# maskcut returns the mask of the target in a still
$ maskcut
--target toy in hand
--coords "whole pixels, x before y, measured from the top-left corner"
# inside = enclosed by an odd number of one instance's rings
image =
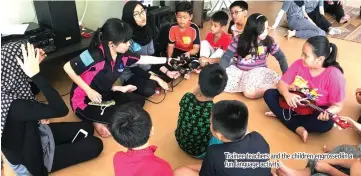
[[[171,67],[177,71],[178,71],[183,75],[187,74],[200,67],[200,64],[198,58],[194,57],[188,57],[183,54],[181,56],[176,59],[172,59],[170,62]]]
[[[103,101],[100,103],[93,102],[89,102],[88,105],[99,106],[100,106],[101,111],[101,115],[103,115],[106,108],[107,108],[116,104],[117,103],[113,100],[109,101]]]
[[[335,114],[328,112],[324,109],[323,109],[316,105],[314,101],[309,99],[306,95],[300,92],[294,91],[289,91],[292,93],[300,96],[304,99],[300,102],[301,104],[296,108],[294,108],[294,109],[289,106],[284,98],[284,97],[281,96],[279,100],[279,104],[281,108],[286,109],[292,110],[298,114],[301,115],[311,115],[315,110],[321,112],[327,112],[331,118],[334,122],[334,127],[339,127],[340,131],[341,129],[345,129],[350,127],[350,124],[345,121],[341,120],[339,116]]]

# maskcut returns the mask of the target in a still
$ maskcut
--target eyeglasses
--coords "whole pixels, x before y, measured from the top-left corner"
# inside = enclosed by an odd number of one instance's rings
[[[234,14],[237,15],[239,15],[237,14],[244,11],[245,10],[241,10],[237,11],[233,12],[235,13],[230,12],[229,14],[233,16]]]
[[[137,12],[132,15],[136,18],[141,18],[141,17],[146,15],[146,11],[144,8],[141,12]]]

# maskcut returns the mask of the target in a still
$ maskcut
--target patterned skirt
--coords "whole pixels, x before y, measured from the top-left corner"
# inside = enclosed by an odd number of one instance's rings
[[[238,68],[234,65],[232,65],[226,68],[226,72],[228,76],[228,81],[226,87],[224,91],[232,93],[233,92],[237,92],[254,91],[258,89],[267,89],[273,87],[274,85],[278,83],[281,77],[274,71],[270,69],[265,67],[261,67],[257,68],[247,71],[242,70]]]

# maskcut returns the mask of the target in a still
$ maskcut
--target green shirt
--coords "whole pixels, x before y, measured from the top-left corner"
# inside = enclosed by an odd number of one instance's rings
[[[197,100],[195,96],[191,93],[186,93],[182,98],[179,104],[180,108],[179,116],[177,124],[177,128],[175,132],[175,136],[178,143],[181,149],[187,153],[193,156],[198,156],[206,152],[209,142],[209,141],[212,136],[210,129],[210,120],[211,110],[214,103],[211,101],[201,102]]]

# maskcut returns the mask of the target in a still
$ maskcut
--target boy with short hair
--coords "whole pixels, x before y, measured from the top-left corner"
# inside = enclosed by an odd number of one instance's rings
[[[231,37],[225,31],[226,27],[228,23],[228,15],[226,12],[222,11],[217,11],[219,12],[214,13],[211,18],[211,32],[207,33],[206,40],[201,41],[200,57],[199,61],[202,68],[203,67],[208,64],[218,63],[220,59],[224,53],[227,49],[231,41]]]
[[[175,131],[175,136],[180,148],[188,154],[196,158],[203,158],[209,144],[218,143],[217,140],[211,139],[212,135],[209,127],[210,125],[210,120],[211,110],[213,106],[213,101],[214,97],[222,93],[227,83],[227,75],[224,69],[217,64],[212,64],[204,67],[200,73],[197,88],[191,93],[186,93],[182,98],[179,104],[180,106],[179,118],[177,124],[177,128]]]
[[[236,36],[241,33],[242,33],[246,24],[248,11],[248,3],[244,1],[234,1],[230,6],[230,14],[232,18],[232,20],[229,27],[228,32],[234,36]]]
[[[182,175],[193,176],[197,175],[202,176],[241,176],[245,175],[266,176],[271,175],[271,169],[259,167],[254,168],[250,167],[239,167],[244,165],[237,165],[233,162],[255,162],[259,163],[268,161],[268,159],[241,159],[227,159],[228,156],[235,153],[240,154],[257,154],[258,152],[261,154],[269,154],[270,150],[269,144],[267,142],[258,132],[251,132],[247,134],[248,118],[248,109],[244,103],[234,100],[224,100],[219,102],[218,102],[213,106],[211,120],[211,130],[213,135],[224,143],[221,144],[209,146],[202,165],[192,165],[176,169],[174,173],[175,176]],[[226,165],[226,161],[234,163]]]
[[[191,22],[193,15],[193,11],[191,3],[187,1],[182,1],[177,4],[176,9],[176,17],[177,23],[172,24],[170,28],[169,35],[169,39],[167,52],[168,54],[168,58],[175,58],[179,56],[184,53],[188,57],[192,55],[194,56],[198,55],[200,46],[200,36],[199,29],[196,24]]]
[[[113,163],[116,176],[132,176],[136,175],[141,176],[172,176],[173,174],[170,165],[162,159],[154,155],[157,147],[149,144],[149,138],[154,132],[150,115],[139,105],[134,103],[127,103],[116,108],[116,111],[110,124],[110,131],[115,140],[121,145],[129,149],[127,152],[117,152],[113,159]]]

